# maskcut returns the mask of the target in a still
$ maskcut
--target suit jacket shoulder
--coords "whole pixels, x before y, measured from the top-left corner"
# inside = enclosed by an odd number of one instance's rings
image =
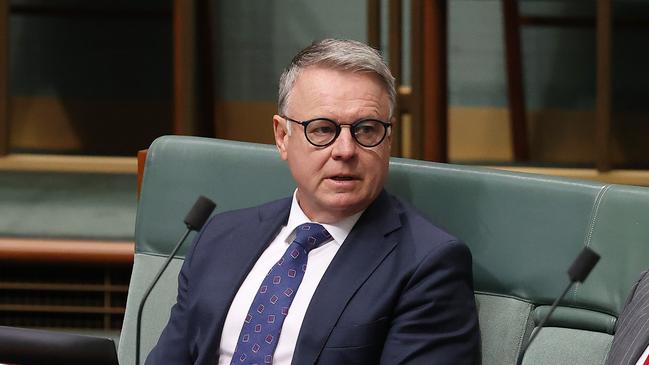
[[[398,212],[403,228],[413,234],[413,238],[409,243],[416,245],[422,245],[429,249],[433,249],[437,246],[452,242],[459,242],[460,240],[444,229],[434,224],[419,211],[408,203],[403,201],[396,197],[391,196],[391,201],[396,212]]]
[[[291,202],[291,198],[283,198],[278,200],[272,201],[259,206],[239,209],[223,212],[215,215],[210,218],[201,231],[199,235],[195,240],[193,246],[200,242],[204,237],[209,237],[215,235],[227,234],[242,228],[258,227],[261,222],[270,218],[277,217],[285,217],[283,221],[287,220]]]

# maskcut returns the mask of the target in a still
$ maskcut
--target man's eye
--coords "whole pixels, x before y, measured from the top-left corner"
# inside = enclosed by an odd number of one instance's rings
[[[375,126],[371,125],[361,125],[356,128],[356,134],[371,134],[376,133],[377,129]]]
[[[335,133],[335,131],[333,127],[329,126],[318,126],[320,127],[316,127],[311,130],[311,133],[320,134],[330,134]]]

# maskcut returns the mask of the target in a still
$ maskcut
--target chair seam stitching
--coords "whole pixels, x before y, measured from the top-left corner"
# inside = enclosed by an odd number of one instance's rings
[[[522,332],[519,337],[518,342],[516,354],[518,356],[516,357],[521,356],[520,350],[521,352],[524,343],[523,343],[525,338],[525,334],[527,331],[527,326],[532,315],[533,309],[531,305],[528,305],[528,312],[524,322],[523,323],[522,327]],[[534,330],[534,326],[533,324],[532,331]]]
[[[594,230],[597,222],[599,218],[599,211],[600,207],[605,195],[609,191],[613,184],[606,184],[599,190],[591,209],[591,215],[588,230],[585,237],[584,242],[584,247],[589,247],[591,243]],[[577,299],[577,292],[581,285],[580,283],[576,283],[572,290],[572,300],[574,304]]]

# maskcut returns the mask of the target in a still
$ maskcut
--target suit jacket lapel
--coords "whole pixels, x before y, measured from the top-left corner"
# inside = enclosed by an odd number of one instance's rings
[[[260,256],[277,234],[282,226],[286,224],[290,210],[291,198],[274,203],[270,206],[261,206],[258,211],[258,221],[254,221],[249,224],[241,224],[233,234],[229,235],[234,241],[225,241],[219,247],[219,256],[214,263],[214,271],[210,274],[214,279],[214,286],[211,292],[213,297],[209,300],[213,305],[215,323],[211,326],[212,332],[207,338],[212,338],[210,351],[218,358],[218,348],[225,319],[231,304],[240,286]],[[228,250],[228,255],[223,255],[224,250]],[[232,274],[221,275],[225,271]]]
[[[302,324],[301,330],[298,338],[292,364],[311,364],[316,361],[338,319],[349,301],[353,295],[397,244],[396,239],[390,240],[385,236],[401,226],[398,214],[393,206],[387,193],[383,191],[375,201],[362,215],[327,269],[311,301]]]

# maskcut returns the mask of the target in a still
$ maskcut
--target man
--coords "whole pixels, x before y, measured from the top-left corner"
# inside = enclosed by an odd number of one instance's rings
[[[217,215],[206,225],[191,248],[180,273],[177,303],[172,309],[170,321],[148,359],[148,364],[355,364],[474,364],[479,362],[479,331],[472,286],[472,259],[466,246],[450,235],[437,228],[408,206],[383,190],[390,155],[392,119],[396,96],[393,77],[377,52],[362,43],[345,40],[324,40],[301,50],[280,78],[278,114],[273,117],[275,140],[281,158],[287,162],[297,186],[294,196],[257,207]]]
[[[633,287],[628,297],[622,312],[616,324],[614,339],[607,358],[607,364],[614,365],[641,365],[649,363],[649,275],[647,270],[641,274],[639,279]]]

